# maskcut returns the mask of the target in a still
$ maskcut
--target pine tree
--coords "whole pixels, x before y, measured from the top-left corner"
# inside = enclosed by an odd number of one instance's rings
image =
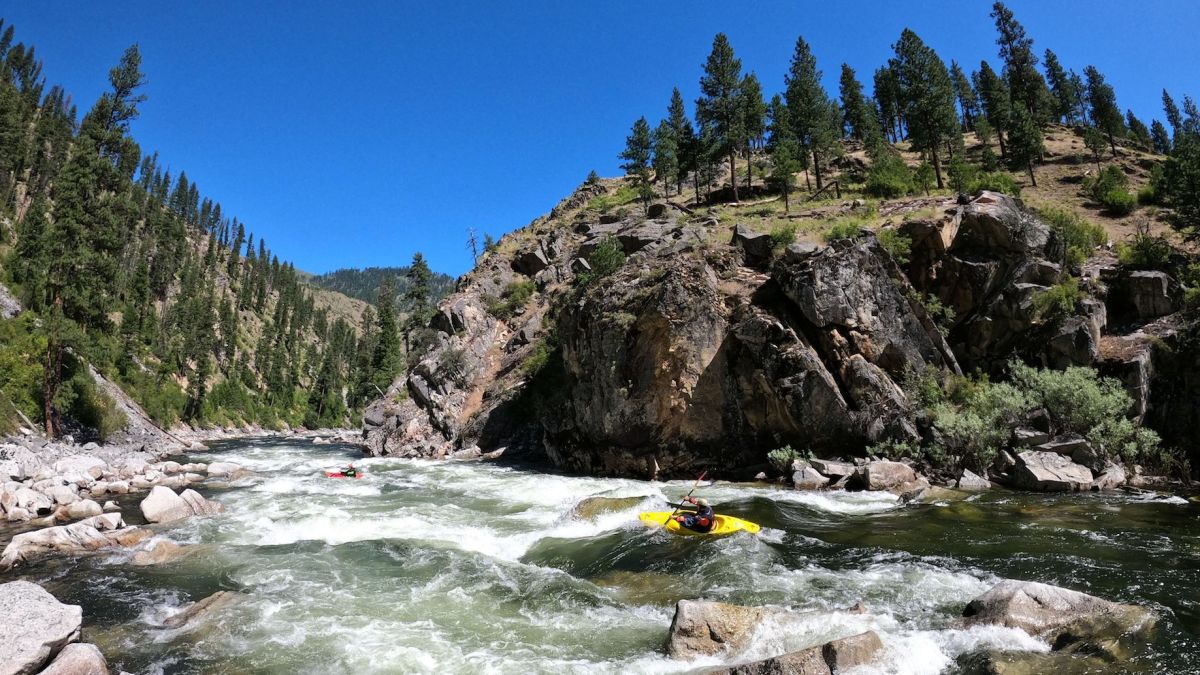
[[[974,120],[978,116],[979,108],[977,96],[971,82],[959,64],[952,60],[951,65],[951,78],[953,83],[955,96],[957,100],[961,114],[962,125],[964,130],[974,130],[975,126]]]
[[[1151,125],[1151,134],[1152,144],[1154,152],[1164,155],[1168,154],[1171,150],[1171,139],[1164,125],[1159,120],[1155,119]]]
[[[900,100],[900,95],[894,73],[890,67],[881,67],[875,71],[873,78],[874,90],[874,97],[877,103],[881,127],[892,142],[898,142],[902,136],[903,118],[903,112]]]
[[[652,192],[650,188],[650,170],[652,155],[652,140],[650,128],[644,116],[634,123],[631,134],[627,137],[624,151],[618,157],[625,161],[620,167],[625,171],[627,176],[633,176],[639,189],[640,197],[648,204]]]
[[[674,132],[668,120],[662,120],[653,134],[653,167],[656,175],[663,183],[665,197],[670,197],[670,187],[679,173],[678,168],[679,161],[677,144]]]
[[[954,105],[953,85],[943,61],[913,31],[905,29],[894,47],[896,55],[892,68],[895,72],[899,83],[913,148],[928,154],[932,160],[938,188],[944,187],[938,149],[961,133]]]
[[[983,61],[975,78],[976,89],[979,93],[987,119],[995,132],[999,143],[1002,157],[1006,155],[1006,145],[1005,136],[1008,130],[1012,116],[1012,107],[1007,86],[995,73],[987,62]]]
[[[750,189],[753,176],[753,163],[751,155],[755,144],[761,143],[765,130],[767,108],[763,96],[761,85],[755,74],[751,72],[742,80],[740,91],[744,129],[745,147],[745,152],[747,164],[747,177],[746,188]]]
[[[415,252],[406,275],[408,286],[404,296],[405,303],[410,309],[410,314],[404,330],[405,352],[411,352],[411,337],[412,333],[427,326],[430,316],[430,304],[432,273],[421,252]]]
[[[672,130],[672,134],[676,144],[677,162],[677,171],[674,177],[678,194],[682,192],[683,184],[689,173],[696,170],[696,135],[691,121],[687,115],[684,102],[678,88],[674,88],[667,113],[667,121]]]
[[[1027,171],[1032,185],[1037,187],[1033,164],[1044,152],[1042,133],[1032,115],[1021,106],[1017,106],[1013,110],[1012,128],[1009,136],[1008,161],[1011,169]]]
[[[803,169],[799,158],[803,152],[793,135],[788,117],[788,108],[778,94],[773,97],[769,107],[769,137],[768,148],[773,164],[773,169],[769,179],[771,186],[779,191],[784,199],[785,213],[790,211],[790,194],[796,186],[795,174]]]
[[[1139,119],[1136,117],[1131,109],[1127,109],[1126,114],[1126,125],[1128,129],[1130,139],[1134,141],[1138,146],[1144,150],[1148,150],[1152,149],[1152,141],[1150,129]]]
[[[810,166],[813,172],[818,190],[823,188],[822,166],[835,156],[839,149],[840,123],[835,124],[830,115],[830,100],[821,82],[821,72],[817,69],[816,60],[807,42],[800,36],[796,44],[788,74],[785,79],[785,98],[793,135],[799,145],[811,158]]]
[[[1113,88],[1106,83],[1101,73],[1093,66],[1088,66],[1085,70],[1085,76],[1087,80],[1087,96],[1092,124],[1106,135],[1110,145],[1113,157],[1117,156],[1115,137],[1125,135],[1124,119],[1119,110]]]
[[[738,201],[735,155],[743,146],[746,133],[741,94],[741,61],[736,58],[725,34],[719,32],[714,39],[712,50],[704,66],[704,74],[700,81],[701,97],[696,101],[697,118],[702,126],[709,129],[713,143],[728,157],[733,199]]]
[[[1037,68],[1038,60],[1032,49],[1033,40],[1026,35],[1024,27],[1016,20],[1012,12],[1001,2],[994,2],[991,16],[994,20],[998,34],[997,42],[1001,59],[1004,63],[1004,73],[1010,89],[1010,98],[1014,104],[1022,104],[1038,125],[1050,119],[1047,101],[1050,97],[1045,81]]]
[[[862,85],[857,79],[855,71],[847,64],[842,64],[839,90],[844,116],[844,128],[848,131],[850,136],[861,141],[865,141],[871,128],[877,126],[871,107],[864,95]]]
[[[1073,124],[1079,121],[1075,116],[1081,107],[1080,92],[1071,75],[1066,72],[1053,50],[1047,49],[1044,54],[1044,63],[1048,82],[1055,104],[1053,109],[1055,121],[1060,121],[1067,124]]]
[[[1182,117],[1178,108],[1174,100],[1166,89],[1163,89],[1162,94],[1163,108],[1167,123],[1170,127],[1175,138],[1178,138],[1182,130]]]
[[[371,363],[372,374],[369,382],[380,391],[386,391],[402,368],[403,362],[399,332],[395,312],[395,289],[390,279],[385,279],[380,289],[376,307],[378,319],[378,339],[375,345]],[[414,266],[417,261],[414,257]]]

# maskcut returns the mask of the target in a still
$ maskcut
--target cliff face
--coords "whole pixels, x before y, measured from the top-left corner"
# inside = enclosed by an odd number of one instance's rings
[[[1031,299],[1063,279],[1063,244],[1049,227],[1008,197],[989,192],[960,205],[947,200],[942,217],[906,222],[898,228],[912,239],[911,261],[902,268],[871,232],[823,246],[797,243],[773,252],[767,235],[653,204],[648,218],[601,218],[582,206],[603,187],[586,185],[547,217],[505,238],[439,307],[437,346],[365,414],[364,436],[371,453],[435,457],[504,451],[532,453],[568,470],[609,475],[681,475],[701,466],[745,473],[764,466],[767,451],[789,444],[819,453],[855,452],[882,440],[917,441],[925,431],[902,386],[909,374],[931,368],[947,372],[995,368],[1016,357],[1056,367],[1094,362],[1104,324],[1103,303],[1085,299],[1082,314],[1059,321],[1040,321]],[[587,269],[587,255],[613,236],[628,258],[615,273],[586,285],[575,282],[576,272]],[[525,278],[537,285],[531,301],[513,311],[496,311],[497,303]],[[954,321],[939,327],[925,309],[930,297],[955,310]]]

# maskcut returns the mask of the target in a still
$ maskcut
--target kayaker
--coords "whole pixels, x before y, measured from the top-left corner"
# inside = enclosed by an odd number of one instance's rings
[[[352,463],[346,467],[341,469],[340,472],[344,477],[350,478],[354,478],[357,476],[357,472]]]
[[[708,499],[686,496],[684,501],[697,507],[695,512],[681,514],[676,516],[675,520],[683,526],[694,531],[705,533],[710,532],[715,524],[716,516],[714,510],[709,504]]]

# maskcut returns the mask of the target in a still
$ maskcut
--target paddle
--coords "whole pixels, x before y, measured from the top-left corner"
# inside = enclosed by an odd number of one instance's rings
[[[706,469],[697,479],[693,487],[681,502],[675,509],[668,518],[666,522],[670,522],[678,512],[686,500],[694,491],[707,474]]]

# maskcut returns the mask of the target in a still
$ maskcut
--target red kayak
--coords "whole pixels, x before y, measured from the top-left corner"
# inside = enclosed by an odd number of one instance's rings
[[[349,477],[339,471],[336,472],[326,471],[326,476],[330,478],[347,478]],[[354,477],[360,479],[364,477],[364,474],[360,472],[357,472]]]

